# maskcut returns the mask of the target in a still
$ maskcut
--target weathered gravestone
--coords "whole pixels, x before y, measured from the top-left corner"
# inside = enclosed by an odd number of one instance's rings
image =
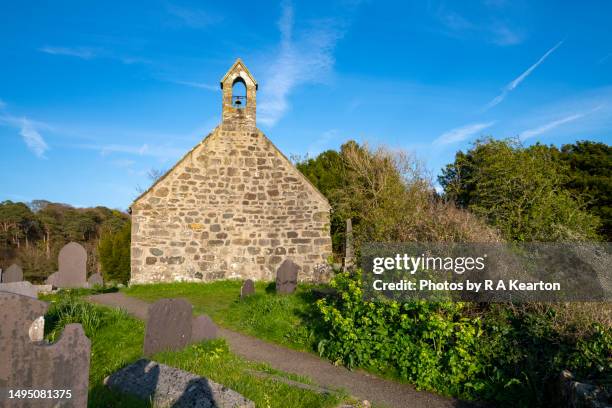
[[[255,404],[237,392],[213,381],[182,370],[152,361],[142,359],[105,378],[104,382],[109,388],[138,397],[146,401],[151,401],[153,406],[180,408],[255,408]]]
[[[38,287],[33,285],[27,281],[19,281],[21,282],[1,283],[0,286],[0,292],[6,292],[11,293],[18,294],[32,298],[38,298]]]
[[[276,289],[277,293],[286,294],[290,294],[294,292],[296,288],[297,284],[297,279],[299,267],[295,263],[288,259],[286,259],[280,266],[277,271],[276,282]]]
[[[210,317],[206,315],[199,315],[201,316],[194,317],[192,321],[192,333],[190,343],[194,343],[199,342],[205,340],[209,340],[217,338],[217,327]]]
[[[144,353],[147,357],[160,351],[179,350],[190,344],[204,340],[212,339],[217,337],[217,327],[211,319],[205,315],[201,315],[197,317],[192,317],[192,306],[186,299],[161,299],[149,307],[144,344]]]
[[[42,321],[40,317],[44,315],[48,307],[47,303],[16,294],[2,293],[0,295],[0,406],[21,407],[87,407],[87,401],[90,355],[90,341],[85,335],[80,324],[70,324],[65,327],[59,340],[53,345],[38,341],[42,339]],[[44,390],[47,394],[39,399],[11,399],[10,404],[6,405],[9,390],[24,390]],[[48,390],[58,390],[57,393],[48,394]]]
[[[101,274],[100,273],[96,273],[92,275],[87,279],[87,280],[89,287],[99,286],[103,286],[104,284],[103,278]]]
[[[65,245],[60,251],[58,259],[59,271],[51,275],[47,280],[47,284],[62,288],[81,288],[87,286],[86,273],[87,252],[79,243],[72,242]]]
[[[246,297],[254,294],[255,292],[255,286],[253,280],[249,279],[247,279],[243,284],[241,288],[241,292],[240,294],[241,298],[245,298]]]
[[[12,264],[3,272],[2,277],[2,283],[8,283],[19,282],[23,281],[23,272],[20,266],[16,264]]]
[[[192,332],[192,307],[190,303],[184,299],[161,299],[149,307],[144,344],[144,354],[148,356],[161,351],[176,350],[182,349],[189,344]]]
[[[345,254],[344,261],[343,270],[346,271],[354,267],[354,249],[353,238],[352,225],[352,221],[350,218],[346,220],[345,248]]]

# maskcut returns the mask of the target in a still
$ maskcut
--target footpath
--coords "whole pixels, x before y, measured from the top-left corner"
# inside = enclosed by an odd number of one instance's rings
[[[227,341],[232,352],[248,360],[261,362],[265,362],[275,369],[303,376],[309,377],[321,387],[332,389],[344,389],[351,395],[361,400],[367,400],[375,404],[393,408],[475,408],[473,404],[423,391],[418,391],[411,385],[383,379],[360,370],[349,370],[343,367],[335,366],[329,362],[309,353],[296,351],[243,334],[219,327],[218,334]],[[148,312],[149,303],[126,295],[120,292],[88,296],[88,300],[94,303],[123,309],[136,318],[146,321]]]

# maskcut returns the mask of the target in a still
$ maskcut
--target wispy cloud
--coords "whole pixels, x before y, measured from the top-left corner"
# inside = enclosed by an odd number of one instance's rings
[[[330,142],[335,139],[339,137],[339,131],[336,129],[331,129],[324,132],[310,144],[307,150],[307,155],[310,157],[314,157],[329,147]]]
[[[73,147],[99,151],[102,156],[107,156],[113,153],[119,153],[138,156],[148,156],[157,158],[163,161],[178,159],[185,153],[186,149],[174,147],[167,145],[153,145],[147,143],[140,145],[133,145],[111,144],[102,145],[98,144],[84,144],[76,145]]]
[[[553,52],[563,44],[563,41],[561,41],[550,49],[532,65],[525,71],[507,85],[503,89],[499,95],[494,98],[486,105],[484,109],[485,111],[497,105],[503,101],[509,93],[518,87],[528,76],[550,56]]]
[[[148,59],[135,56],[124,55],[101,47],[76,47],[54,46],[45,46],[38,49],[41,52],[52,55],[73,57],[85,60],[89,60],[103,58],[117,60],[127,65],[136,64],[148,64],[152,62]]]
[[[206,83],[191,81],[174,80],[170,80],[169,82],[177,84],[196,88],[208,90],[212,91],[216,91],[220,90],[219,85],[214,85]]]
[[[31,120],[26,117],[16,117],[5,112],[6,107],[6,103],[0,100],[0,125],[5,125],[14,128],[19,129],[19,133],[27,147],[30,151],[40,158],[46,158],[45,153],[49,148],[49,147],[40,133],[38,128],[49,128],[49,126],[43,123]]]
[[[434,140],[433,145],[446,145],[463,141],[471,137],[481,131],[491,126],[496,122],[490,121],[492,122],[480,123],[475,123],[452,129],[444,133]]]
[[[49,46],[45,46],[39,49],[41,52],[53,55],[59,55],[75,57],[87,60],[94,58],[99,56],[101,50],[97,48],[89,47],[65,47]]]
[[[610,53],[606,55],[598,61],[598,64],[602,64],[609,60],[610,58],[611,56],[612,58],[612,53]]]
[[[169,5],[167,8],[168,13],[175,17],[183,25],[192,28],[202,28],[218,23],[224,19],[220,16],[201,9],[181,7],[176,5]]]
[[[525,36],[520,28],[512,27],[506,22],[495,19],[491,19],[475,22],[454,11],[450,10],[443,4],[437,10],[435,14],[437,18],[445,28],[444,34],[455,37],[483,38],[485,41],[502,46],[507,46],[519,44],[524,40]]]
[[[270,126],[276,124],[289,108],[288,98],[293,89],[300,84],[319,82],[331,71],[335,63],[333,52],[337,42],[342,37],[344,32],[339,21],[329,19],[318,21],[306,30],[295,32],[294,15],[294,9],[290,3],[282,3],[282,14],[278,24],[281,36],[280,47],[262,82],[261,101],[258,106],[260,123]]]
[[[24,118],[23,117],[20,133],[29,150],[33,152],[37,157],[42,158],[46,158],[45,153],[49,148],[47,144],[41,135],[34,126],[28,119]]]
[[[552,121],[538,127],[524,131],[519,136],[520,140],[524,140],[538,136],[558,127],[567,123],[575,121],[593,113],[601,109],[604,105],[600,105],[587,112],[577,113],[565,116],[565,117]]]

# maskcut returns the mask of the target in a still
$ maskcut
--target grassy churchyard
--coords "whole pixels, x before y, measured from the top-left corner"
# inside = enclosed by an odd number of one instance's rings
[[[84,300],[83,296],[100,292],[95,290],[66,290],[54,295],[44,296],[44,300],[51,301],[52,305],[47,315],[46,337],[51,340],[55,338],[66,324],[79,322],[92,342],[89,407],[151,407],[151,403],[111,391],[103,385],[104,378],[123,367],[143,357],[144,322],[127,315],[124,311],[91,304]],[[334,407],[348,398],[342,391],[332,394],[323,394],[279,381],[279,377],[305,384],[312,383],[309,379],[278,371],[265,364],[248,361],[232,353],[223,338],[194,344],[178,352],[164,352],[153,355],[152,360],[182,369],[208,378],[235,390],[255,402],[257,407]],[[238,301],[240,282],[226,281],[207,284],[183,284],[155,285],[123,289],[127,293],[150,301],[167,297],[186,297],[194,304],[194,313],[208,312],[219,325],[236,328],[249,326],[240,324],[251,302],[256,301],[260,294],[246,301]],[[269,328],[268,337],[281,336],[282,331],[298,322],[294,320],[284,325],[279,325],[278,321]],[[283,304],[295,303],[296,308],[300,306],[299,296],[279,298]],[[253,323],[246,332],[254,333],[264,328]],[[284,344],[293,344],[288,338]]]

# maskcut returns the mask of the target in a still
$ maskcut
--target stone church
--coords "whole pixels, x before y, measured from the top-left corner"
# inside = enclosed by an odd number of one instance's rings
[[[273,280],[280,263],[289,258],[300,267],[298,279],[302,281],[322,281],[326,279],[326,263],[331,254],[330,221],[330,206],[327,200],[290,162],[256,126],[256,102],[257,82],[239,58],[221,80],[222,98],[222,123],[132,203],[131,284],[161,282],[188,281],[208,281],[232,278],[262,280]],[[246,92],[238,96],[239,87]]]

